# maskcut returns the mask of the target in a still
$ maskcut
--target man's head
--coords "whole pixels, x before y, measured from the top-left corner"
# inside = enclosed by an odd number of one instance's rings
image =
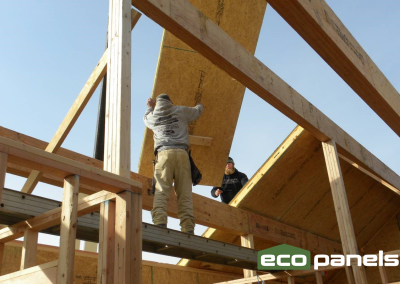
[[[156,101],[158,101],[160,99],[164,99],[170,101],[172,104],[172,102],[169,96],[168,95],[163,93],[164,94],[161,94],[157,96]]]
[[[231,157],[228,157],[228,159],[225,169],[225,175],[230,175],[234,173],[235,172],[234,161]]]

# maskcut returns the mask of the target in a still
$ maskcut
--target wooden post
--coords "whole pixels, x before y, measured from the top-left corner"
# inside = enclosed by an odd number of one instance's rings
[[[316,271],[318,272],[315,272],[316,280],[316,284],[323,284],[323,280],[322,275],[320,271]]]
[[[114,279],[114,257],[115,235],[115,202],[108,201],[102,203],[100,209],[100,222],[99,249],[97,279],[97,283],[100,284],[113,283]]]
[[[127,0],[110,0],[108,32],[109,56],[107,66],[108,82],[107,87],[106,110],[105,133],[104,169],[113,173],[121,175],[128,178],[130,177],[130,141],[131,99],[131,1]]]
[[[388,282],[389,284],[388,279],[385,268],[384,266],[378,266],[381,279],[382,283],[383,284],[387,284]]]
[[[24,241],[22,249],[22,253],[20,269],[21,270],[32,267],[36,265],[37,257],[37,248],[38,236],[38,232],[33,230],[26,230],[24,236]]]
[[[295,278],[293,276],[289,276],[288,279],[288,284],[295,284]]]
[[[7,162],[8,154],[6,153],[0,152],[0,200],[1,202],[2,191],[4,187],[5,183],[6,174],[7,166]]]
[[[4,243],[0,243],[0,276],[2,271],[3,261],[4,249],[5,245]]]
[[[336,142],[330,140],[322,143],[329,180],[331,187],[336,214],[344,253],[344,255],[351,254],[358,254],[358,250],[355,235],[345,188],[337,151]],[[352,265],[355,283],[360,284],[368,283],[367,280],[365,270],[363,266],[359,267],[356,265]],[[348,275],[349,278],[352,278]]]
[[[115,246],[114,283],[129,283],[138,284],[142,283],[142,227],[141,223],[142,219],[142,199],[141,195],[128,191],[118,194],[116,201],[115,239]]]
[[[131,27],[132,23],[131,0],[110,0],[109,11],[108,37],[109,55],[107,66],[107,82],[106,109],[105,136],[104,169],[113,173],[130,178],[130,128],[131,112]],[[119,194],[116,200],[114,277],[114,283],[126,284],[131,283],[142,284],[142,273],[141,269],[142,255],[141,219],[142,201],[141,196],[127,191]]]
[[[74,267],[75,245],[77,225],[77,215],[79,187],[79,176],[73,175],[64,179],[64,187],[61,218],[60,233],[59,265],[57,271],[57,284],[72,284],[74,276]]]
[[[252,234],[248,234],[250,235],[241,236],[241,245],[244,247],[250,248],[254,249],[254,238]],[[243,270],[244,276],[244,278],[247,278],[256,276],[256,272],[252,270],[245,269]]]

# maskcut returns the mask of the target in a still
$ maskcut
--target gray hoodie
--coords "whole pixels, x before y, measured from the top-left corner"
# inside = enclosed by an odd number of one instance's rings
[[[170,148],[177,148],[188,149],[189,143],[188,124],[197,119],[202,115],[204,108],[201,104],[195,107],[177,106],[173,105],[169,100],[163,99],[157,99],[155,109],[151,108],[147,109],[144,116],[144,124],[154,132],[154,148],[158,151],[164,150]]]

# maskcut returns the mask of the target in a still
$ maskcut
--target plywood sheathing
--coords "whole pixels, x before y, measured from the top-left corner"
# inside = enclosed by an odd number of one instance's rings
[[[254,212],[331,240],[340,242],[340,238],[331,191],[324,159],[321,143],[309,133],[301,128],[296,128],[253,177],[230,204],[248,211]],[[358,246],[363,247],[390,218],[397,212],[400,205],[400,197],[372,178],[341,159],[340,162]],[[205,234],[211,235],[211,239],[240,244],[240,237],[217,230],[208,229]],[[206,267],[227,272],[239,272],[234,268],[210,266],[200,262],[190,261],[188,267]],[[259,250],[264,249],[272,245],[255,238],[255,249]],[[246,195],[241,193],[247,191]],[[282,235],[288,232],[281,232]]]
[[[211,146],[204,146],[192,145],[192,155],[203,175],[202,185],[217,185],[221,183],[224,168],[231,146],[244,94],[245,87],[203,57],[169,32],[165,32],[163,37],[153,91],[153,98],[162,93],[167,93],[174,104],[179,105],[193,106],[201,102],[205,107],[205,112],[200,119],[189,126],[190,135],[209,137],[213,139]],[[263,0],[225,0],[211,1],[191,0],[190,2],[216,23],[249,51],[254,54],[267,3]],[[152,162],[154,158],[153,149],[153,132],[146,127],[139,165],[139,173],[149,177],[153,176]]]

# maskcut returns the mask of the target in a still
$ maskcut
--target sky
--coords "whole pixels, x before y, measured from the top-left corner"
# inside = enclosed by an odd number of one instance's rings
[[[0,126],[49,142],[104,52],[108,12],[108,1],[103,0],[39,1],[10,1],[0,0],[0,54],[1,58],[0,69]],[[400,175],[400,139],[271,7],[267,7],[255,56],[395,172]],[[327,0],[328,4],[396,89],[400,91],[400,32],[400,1],[390,0],[373,1],[349,0]],[[230,154],[239,170],[251,177],[297,125],[250,91],[246,90]],[[131,170],[137,172],[144,127],[142,117],[146,109],[146,101],[151,95],[163,29],[143,15],[132,32],[132,137]],[[97,111],[99,97],[97,90],[62,146],[91,157],[93,152]],[[57,200],[62,200],[62,189],[40,183],[33,194]],[[25,179],[7,174],[6,187],[17,190],[22,189]],[[40,234],[39,243],[58,245],[59,237]],[[196,186],[194,192],[211,198],[210,187]],[[178,259],[158,256],[156,261],[176,263]],[[168,226],[179,230],[179,221],[170,217]],[[206,228],[198,224],[194,233],[201,235]],[[151,222],[149,212],[143,211],[144,222]],[[144,253],[143,259],[156,260],[154,255]]]

